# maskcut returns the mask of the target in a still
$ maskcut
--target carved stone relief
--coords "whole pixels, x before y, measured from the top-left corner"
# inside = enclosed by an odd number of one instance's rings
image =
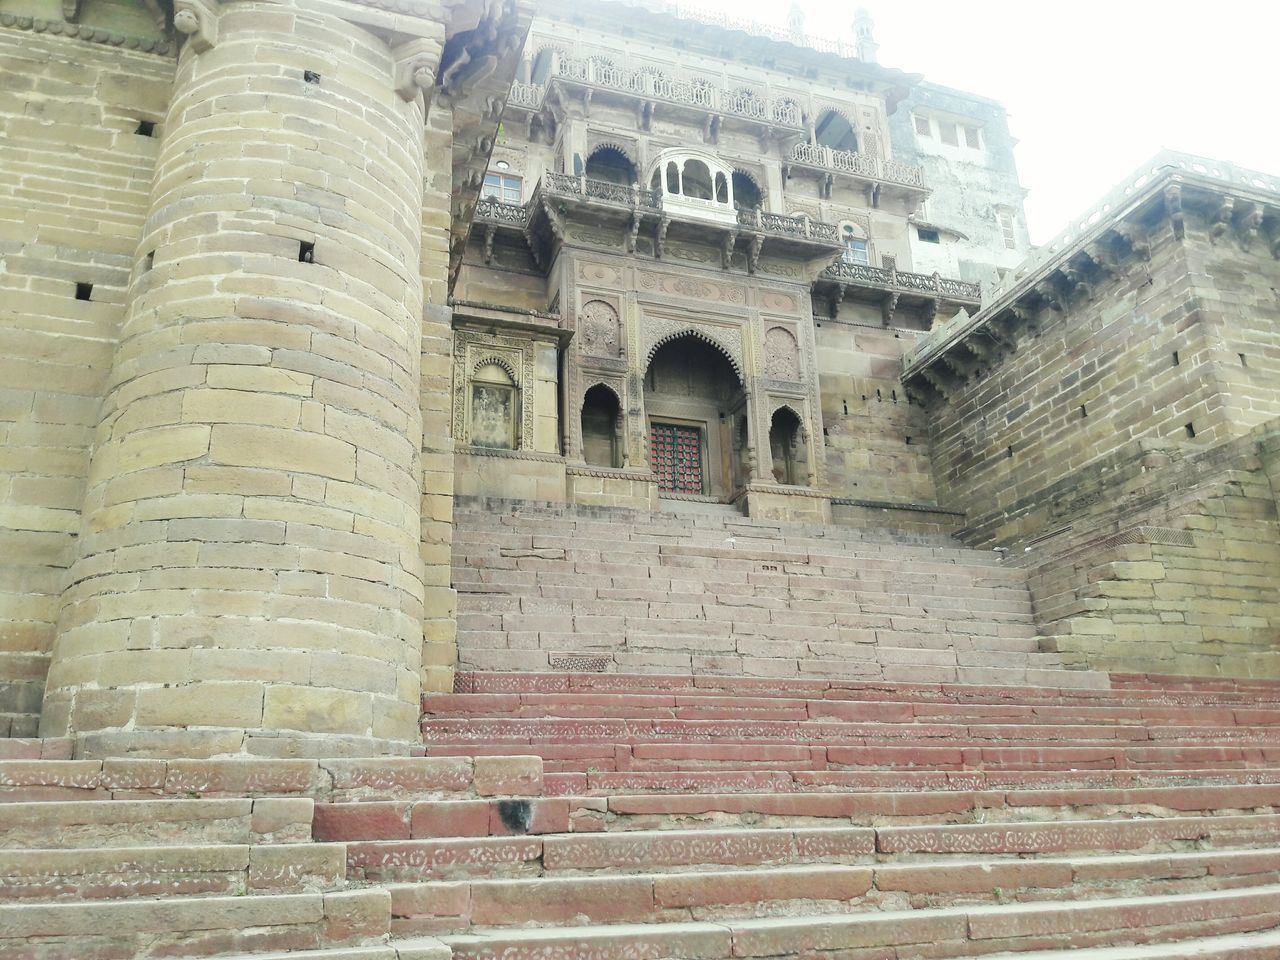
[[[736,283],[726,285],[706,280],[696,276],[650,272],[641,270],[637,274],[638,289],[703,301],[721,302],[741,305],[746,303],[746,293],[744,288]]]
[[[588,261],[578,263],[577,274],[579,279],[614,287],[621,286],[623,279],[622,270],[609,265]]]
[[[795,336],[784,327],[776,326],[769,329],[765,336],[765,372],[770,379],[796,381],[800,380],[800,368],[799,347]]]
[[[622,338],[619,314],[613,306],[603,300],[595,299],[585,303],[580,311],[579,324],[584,352],[592,356],[609,357],[620,357],[622,350]]]
[[[656,317],[646,316],[642,321],[642,357],[646,366],[658,346],[681,335],[689,334],[720,348],[726,355],[740,378],[744,377],[743,346],[742,328],[737,325],[698,323],[672,317]]]

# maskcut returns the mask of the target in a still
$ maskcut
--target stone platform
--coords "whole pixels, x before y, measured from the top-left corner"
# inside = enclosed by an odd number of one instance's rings
[[[514,960],[774,957],[867,960],[1018,956],[1027,959],[1169,960],[1186,957],[1262,960],[1280,952],[1280,684],[1111,675],[1105,687],[757,678],[693,675],[460,673],[456,693],[426,696],[422,722],[427,757],[371,759],[73,760],[58,741],[2,740],[0,765],[0,955],[27,958],[298,957],[304,960]]]

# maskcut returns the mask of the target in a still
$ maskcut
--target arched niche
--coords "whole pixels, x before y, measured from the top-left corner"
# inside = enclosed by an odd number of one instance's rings
[[[470,379],[470,409],[468,439],[472,446],[511,450],[517,449],[520,423],[518,375],[510,365],[500,358],[486,358],[478,363]]]
[[[821,113],[815,126],[815,139],[818,144],[839,151],[858,152],[858,138],[853,126],[849,119],[839,111],[829,109]]]
[[[772,462],[772,472],[775,482],[788,485],[804,485],[808,482],[809,464],[806,433],[801,416],[790,405],[782,405],[775,410],[770,420],[769,445]]]
[[[622,404],[614,389],[603,383],[596,383],[584,393],[580,415],[583,458],[587,464],[610,468],[621,468],[623,464]]]
[[[617,146],[605,144],[596,147],[588,156],[585,166],[585,175],[589,178],[623,186],[630,186],[637,181],[637,176],[635,166],[625,152]]]

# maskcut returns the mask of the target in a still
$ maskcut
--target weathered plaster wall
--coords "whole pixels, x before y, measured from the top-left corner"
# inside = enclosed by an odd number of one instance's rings
[[[974,282],[993,280],[997,271],[1015,266],[1031,251],[1023,207],[1025,193],[1019,181],[1006,111],[998,102],[924,81],[916,86],[887,122],[896,158],[923,166],[931,192],[916,219],[943,228],[940,245],[921,242],[913,230],[910,239],[914,270],[927,273],[934,270]],[[941,119],[979,128],[981,147],[968,147],[961,129],[956,146],[940,142],[937,123]],[[1002,211],[1014,217],[1014,247],[1006,246],[999,215]],[[916,115],[932,121],[931,137],[918,135],[913,122]]]
[[[124,308],[124,296],[147,204],[159,139],[137,134],[140,120],[163,120],[174,70],[172,58],[25,30],[0,28],[0,296],[0,659],[0,675],[25,681],[0,704],[0,713],[33,714],[38,708],[60,595],[74,551],[93,431]],[[88,300],[77,299],[77,284],[93,284]]]

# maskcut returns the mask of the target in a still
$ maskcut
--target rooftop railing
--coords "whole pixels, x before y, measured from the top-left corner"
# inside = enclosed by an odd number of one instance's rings
[[[711,112],[801,129],[803,122],[800,106],[789,99],[768,100],[748,90],[722,90],[723,79],[697,75],[675,75],[651,69],[632,70],[617,66],[601,58],[573,58],[557,57],[551,68],[551,77],[624,92],[642,98],[686,105]],[[510,90],[507,103],[530,109],[540,109],[547,86],[517,81]]]

